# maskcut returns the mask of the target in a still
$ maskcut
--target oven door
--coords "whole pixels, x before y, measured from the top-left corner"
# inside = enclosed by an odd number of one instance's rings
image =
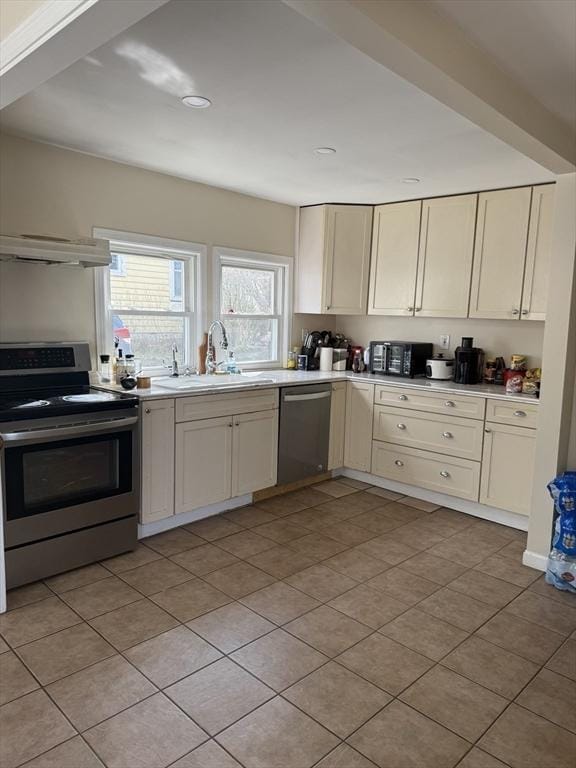
[[[399,343],[386,343],[386,374],[401,376],[405,375],[404,363],[405,355],[406,345]]]
[[[138,513],[138,482],[137,415],[133,414],[87,422],[22,428],[14,425],[14,431],[1,431],[4,444],[3,466],[5,493],[5,518],[6,546],[11,547],[133,515]]]

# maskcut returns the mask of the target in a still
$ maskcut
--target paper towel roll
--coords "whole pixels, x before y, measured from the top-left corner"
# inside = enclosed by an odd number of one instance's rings
[[[320,370],[325,372],[332,371],[333,353],[333,348],[327,347],[320,347]]]

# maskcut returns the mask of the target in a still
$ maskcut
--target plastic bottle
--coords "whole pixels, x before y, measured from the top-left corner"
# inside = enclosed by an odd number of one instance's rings
[[[236,373],[237,369],[233,351],[229,351],[227,359],[226,368],[227,373],[231,374]]]

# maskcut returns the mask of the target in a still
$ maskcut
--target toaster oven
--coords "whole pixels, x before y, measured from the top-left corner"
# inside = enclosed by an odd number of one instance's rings
[[[418,376],[426,376],[426,361],[433,355],[433,345],[429,343],[398,341],[371,341],[370,346],[370,373],[377,374],[411,378]]]

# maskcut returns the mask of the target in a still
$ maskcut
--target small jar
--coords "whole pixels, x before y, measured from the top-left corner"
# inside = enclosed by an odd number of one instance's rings
[[[136,362],[133,354],[126,354],[125,358],[124,371],[124,375],[135,377],[136,373]]]
[[[293,370],[297,369],[298,357],[298,352],[293,350],[288,352],[286,369]]]
[[[100,383],[110,383],[111,379],[111,373],[110,354],[101,354],[99,360],[99,377]]]

